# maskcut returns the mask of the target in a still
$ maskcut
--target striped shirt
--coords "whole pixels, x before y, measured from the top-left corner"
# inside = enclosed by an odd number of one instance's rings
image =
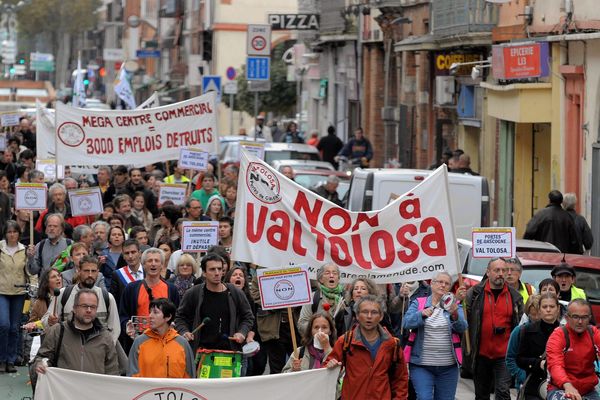
[[[424,320],[424,338],[423,347],[420,365],[437,366],[447,366],[455,364],[456,362],[453,352],[453,348],[450,331],[449,322],[445,316],[441,308],[435,307],[432,315]]]

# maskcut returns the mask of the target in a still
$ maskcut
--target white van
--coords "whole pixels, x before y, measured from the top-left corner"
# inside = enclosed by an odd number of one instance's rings
[[[383,209],[395,195],[401,195],[409,191],[434,171],[427,170],[405,169],[362,169],[358,168],[354,170],[346,204],[350,211],[367,211]],[[457,237],[470,240],[472,228],[489,226],[489,194],[488,183],[485,177],[456,173],[449,173],[448,176],[454,223]]]

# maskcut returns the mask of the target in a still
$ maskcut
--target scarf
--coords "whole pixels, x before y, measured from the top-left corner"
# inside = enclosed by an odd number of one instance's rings
[[[180,297],[181,298],[182,298],[185,291],[192,287],[195,278],[192,274],[191,276],[187,278],[183,278],[179,276],[178,275],[174,281],[174,286],[175,286]]]
[[[307,348],[310,355],[314,360],[314,365],[309,368],[314,369],[318,369],[322,367],[322,362],[324,358],[324,350],[321,350],[317,349],[312,345],[307,345],[306,348]]]
[[[344,291],[344,287],[340,284],[338,284],[335,288],[331,289],[321,284],[320,289],[322,294],[326,299],[331,300],[336,304],[343,293]]]

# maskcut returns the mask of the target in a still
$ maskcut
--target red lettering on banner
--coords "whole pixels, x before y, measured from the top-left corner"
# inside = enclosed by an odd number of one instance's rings
[[[408,199],[401,202],[399,206],[399,212],[403,219],[421,218],[420,206],[420,202],[418,198],[413,199]]]
[[[442,256],[446,255],[446,249],[444,231],[439,220],[434,217],[428,217],[423,220],[420,227],[420,232],[423,233],[429,232],[429,228],[433,228],[433,233],[424,236],[421,243],[421,246],[424,252],[430,256]]]
[[[334,263],[335,263],[339,266],[344,267],[350,266],[352,263],[352,258],[349,251],[348,245],[345,240],[340,237],[334,237],[329,238],[331,249],[331,257]],[[345,256],[342,259],[341,252]]]
[[[311,210],[306,194],[301,191],[299,191],[295,200],[293,208],[300,218],[302,218],[301,211],[304,211],[305,216],[309,225],[313,227],[317,225],[319,215],[323,204],[323,200],[316,199],[314,206]]]
[[[357,234],[351,236],[353,250],[355,261],[361,268],[366,269],[371,269],[372,267],[371,262],[365,259],[362,248],[361,236]]]
[[[306,248],[302,247],[301,243],[302,231],[302,224],[298,221],[294,221],[294,229],[292,239],[293,237],[292,245],[293,251],[297,254],[301,256],[305,256],[307,251]]]
[[[335,235],[339,235],[344,233],[350,229],[352,223],[350,215],[348,212],[341,208],[333,207],[326,211],[323,217],[323,224],[326,230],[330,233]],[[337,216],[343,220],[343,225],[337,229],[331,225],[331,219]]]
[[[282,210],[275,210],[271,215],[270,220],[274,222],[281,221],[281,225],[273,225],[267,229],[267,239],[270,245],[278,249],[283,251],[287,251],[289,239],[290,229],[290,221],[288,216],[286,212]],[[279,236],[279,239],[276,237]]]
[[[251,203],[247,203],[247,208],[246,212],[247,218],[246,229],[246,233],[249,240],[253,243],[257,243],[261,238],[263,234],[266,219],[268,210],[266,206],[261,206],[258,218],[257,223],[256,229],[254,231],[254,205]]]
[[[397,241],[406,249],[410,250],[410,253],[403,250],[398,252],[397,254],[401,262],[406,263],[410,263],[414,261],[418,258],[419,252],[419,246],[414,242],[406,237],[407,233],[413,236],[417,234],[416,225],[408,224],[401,227],[398,231],[396,235]]]
[[[319,261],[323,261],[325,256],[325,248],[324,250],[325,242],[325,235],[313,227],[311,227],[311,232],[316,235],[317,253],[315,258]]]
[[[82,123],[83,127],[113,127],[113,125],[109,117],[87,116],[82,116]]]
[[[392,236],[388,232],[381,230],[377,230],[379,231],[374,232],[369,239],[369,248],[372,259],[376,266],[380,268],[385,268],[389,267],[393,264],[394,258],[394,241]],[[382,241],[384,246],[384,252],[383,257],[380,251],[379,241]]]
[[[370,217],[365,213],[358,213],[356,222],[355,223],[352,229],[353,232],[359,229],[359,225],[364,222],[366,222],[369,226],[374,227],[379,226],[378,215],[379,214],[376,214],[371,217]]]

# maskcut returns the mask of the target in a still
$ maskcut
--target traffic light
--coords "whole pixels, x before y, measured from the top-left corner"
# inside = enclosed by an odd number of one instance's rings
[[[24,65],[26,60],[24,58],[20,58],[18,61],[18,62],[20,65]]]
[[[106,76],[106,71],[105,67],[101,67],[99,70],[99,76],[103,78]]]
[[[13,66],[11,66],[9,70],[10,74],[13,75],[16,73],[16,68]]]
[[[209,62],[212,60],[213,37],[213,32],[211,31],[206,30],[202,32],[202,57],[204,61]]]
[[[83,80],[84,85],[87,86],[89,85],[90,81],[90,80],[86,78],[86,79]]]

